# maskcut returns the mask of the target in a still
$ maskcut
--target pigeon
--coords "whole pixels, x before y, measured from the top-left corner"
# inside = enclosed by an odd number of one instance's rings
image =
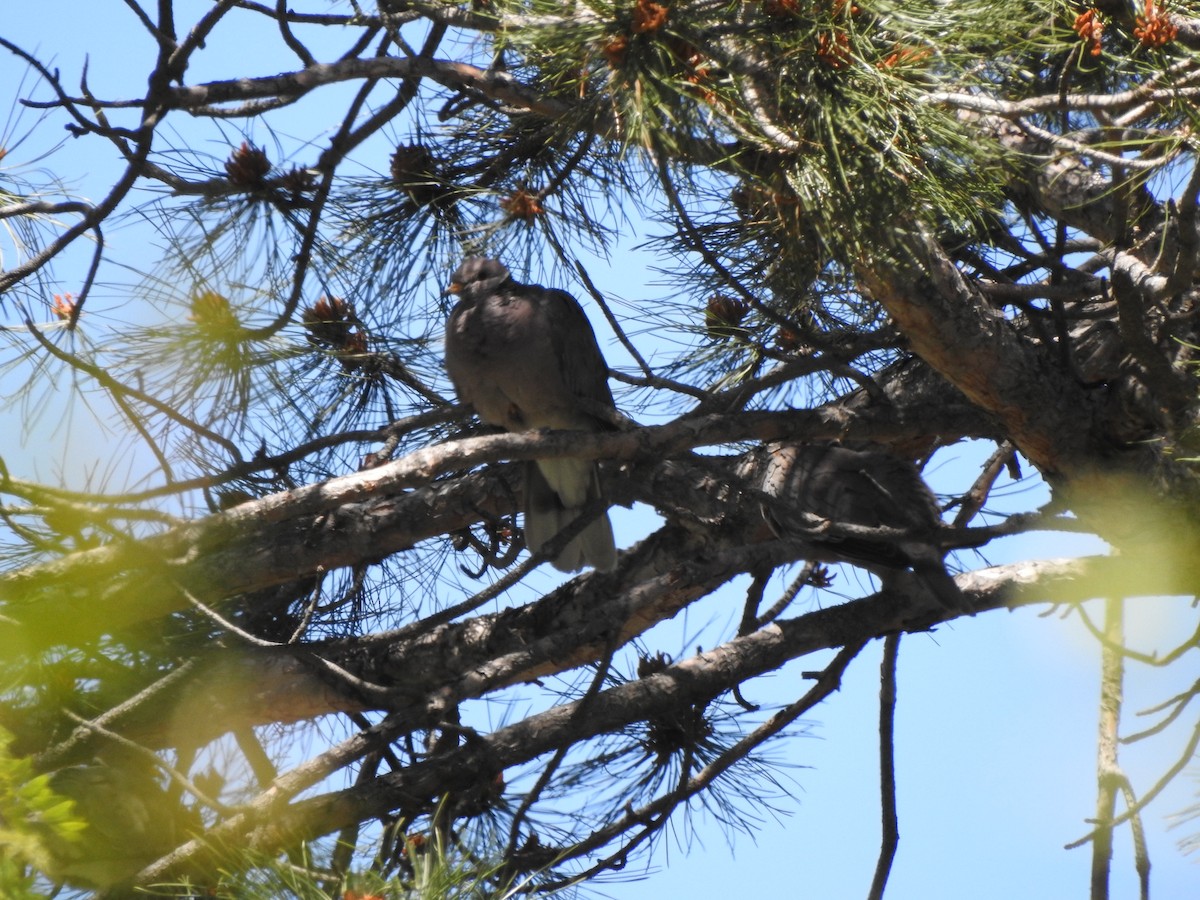
[[[608,369],[590,324],[576,299],[564,291],[516,282],[502,263],[492,258],[467,257],[454,273],[447,291],[460,297],[448,319],[445,340],[445,366],[460,400],[472,406],[483,421],[511,432],[544,429],[599,431],[613,429],[617,411],[608,383]],[[525,466],[525,538],[531,553],[539,551],[601,496],[597,466],[594,460],[559,458],[533,461]],[[600,571],[611,571],[617,559],[612,529],[606,512],[586,525],[552,562],[555,567],[568,573],[589,565]]]
[[[893,572],[909,569],[946,609],[965,612],[968,603],[943,564],[944,553],[935,540],[942,523],[940,508],[914,464],[879,450],[857,450],[834,444],[812,444],[772,444],[759,451],[753,467],[763,499],[763,514],[776,536],[802,536],[813,543],[825,545],[849,561],[861,565],[885,579]],[[850,535],[821,539],[812,535],[814,523],[803,518],[807,515],[842,525],[900,530],[911,536],[897,541],[874,541]]]

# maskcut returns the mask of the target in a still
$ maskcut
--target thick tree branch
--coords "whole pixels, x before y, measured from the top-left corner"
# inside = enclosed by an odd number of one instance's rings
[[[143,541],[117,543],[0,576],[0,600],[6,620],[0,622],[0,653],[24,654],[57,642],[85,640],[101,632],[163,615],[186,605],[180,586],[204,602],[292,581],[297,577],[379,559],[412,546],[418,541],[464,528],[479,518],[480,511],[494,515],[511,510],[512,489],[476,479],[434,486],[434,479],[486,463],[563,456],[623,460],[668,458],[696,447],[749,439],[768,440],[862,435],[876,440],[911,433],[892,409],[864,415],[854,406],[833,404],[822,409],[705,416],[613,434],[560,433],[486,436],[431,446],[384,465],[250,502]]]
[[[399,809],[413,811],[428,808],[438,795],[468,788],[484,773],[497,772],[531,760],[563,744],[610,732],[686,702],[704,701],[749,679],[778,668],[788,661],[823,648],[851,646],[876,636],[906,630],[927,631],[940,617],[929,607],[917,610],[882,592],[869,598],[821,610],[790,620],[783,620],[672,665],[660,673],[602,691],[589,698],[585,707],[578,702],[557,706],[472,741],[443,756],[420,762],[365,785],[326,794],[276,811],[268,824],[239,816],[225,822],[209,835],[218,841],[246,839],[256,848],[267,852],[295,840],[330,833],[357,821]],[[1080,585],[1100,586],[1113,572],[1112,559],[1099,558],[1091,560],[1061,560],[1011,565],[960,576],[960,584],[977,609],[1080,598]],[[204,845],[194,841],[139,876],[142,881],[203,866]]]
[[[1010,322],[991,309],[927,231],[911,222],[907,233],[897,234],[889,258],[865,262],[860,273],[867,288],[896,321],[920,357],[981,408],[998,418],[1021,451],[1050,477],[1065,473],[1098,455],[1092,410],[1095,404],[1066,371],[1053,363],[1046,352],[1019,335]]]
[[[690,601],[761,560],[736,547],[702,565],[670,569],[650,584],[625,572],[622,580],[638,587],[622,589],[609,578],[594,577],[567,584],[530,606],[443,625],[424,632],[419,628],[342,640],[315,642],[297,647],[221,649],[197,657],[194,674],[112,719],[105,717],[105,724],[149,747],[175,746],[183,737],[202,744],[230,730],[276,722],[296,722],[338,712],[386,708],[401,731],[429,728],[438,708],[597,661],[614,638],[620,646],[670,617]],[[1145,573],[1121,559],[1095,557],[1086,559],[1032,561],[962,573],[955,579],[976,613],[1015,605],[1081,602],[1117,588],[1129,595],[1168,595],[1195,591],[1200,575],[1161,566]],[[922,632],[950,616],[930,597],[893,588],[866,598],[778,622],[792,640],[776,663],[857,640],[869,640],[904,631]],[[661,568],[672,559],[695,557],[698,551],[677,546],[687,538],[662,535],[637,552],[644,554],[639,570]],[[391,697],[385,702],[323,672],[312,660],[326,659],[361,681],[387,686]],[[87,759],[91,744],[80,739],[70,747],[70,759]],[[36,745],[36,735],[18,735]]]

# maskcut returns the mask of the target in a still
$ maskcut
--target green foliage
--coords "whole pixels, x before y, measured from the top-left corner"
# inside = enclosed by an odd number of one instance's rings
[[[338,875],[320,861],[318,849],[307,845],[287,862],[247,850],[225,852],[229,867],[215,884],[199,886],[193,882],[156,886],[155,895],[191,897],[199,891],[218,900],[390,900],[501,900],[518,895],[519,887],[506,883],[503,865],[481,860],[475,855],[481,848],[465,848],[444,838],[414,834],[404,838],[397,857],[398,871],[389,875],[368,868]]]
[[[0,728],[0,895],[13,900],[43,896],[34,889],[36,875],[34,871],[53,872],[56,868],[56,849],[77,844],[88,825],[76,814],[74,802],[53,791],[50,774],[35,774],[31,759],[11,756],[12,735]]]
[[[498,14],[514,24],[496,40],[499,48],[516,50],[541,81],[606,123],[609,136],[651,153],[718,167],[770,193],[786,192],[799,220],[841,258],[852,261],[882,222],[904,211],[962,228],[996,207],[1000,197],[996,152],[975,141],[950,110],[930,98],[938,90],[967,91],[990,84],[1034,57],[1065,51],[1075,33],[1052,27],[1059,5],[985,2],[965,4],[771,0],[761,3],[702,2],[665,4],[627,0],[614,4],[591,0],[564,14],[560,3],[498,3]],[[723,142],[729,152],[725,159],[712,159],[713,141]]]
[[[478,752],[482,717],[510,686],[549,706],[618,694],[635,676],[533,681],[592,660],[608,630],[533,632],[556,600],[510,617],[454,622],[482,608],[475,573],[508,566],[521,546],[506,496],[462,513],[457,472],[376,482],[364,470],[471,431],[442,369],[445,276],[466,253],[501,256],[521,278],[566,288],[602,310],[635,360],[610,355],[629,416],[815,407],[791,439],[881,440],[907,459],[970,437],[1001,442],[994,465],[944,509],[968,525],[1004,466],[1019,481],[1017,449],[1056,475],[1056,503],[1075,476],[1058,439],[1087,432],[1080,408],[1153,395],[1179,367],[1153,353],[1191,332],[1195,256],[1167,227],[1136,234],[1127,197],[1188,152],[1199,121],[1185,43],[1148,42],[1136,11],[1116,20],[1066,0],[495,0],[381,4],[310,5],[320,13],[262,4],[215,4],[208,26],[228,12],[243,39],[268,21],[283,57],[262,55],[241,79],[203,84],[203,67],[141,73],[125,94],[86,104],[55,92],[79,136],[116,142],[138,188],[120,206],[134,236],[153,229],[151,259],[95,228],[96,265],[80,287],[43,272],[7,288],[0,373],[14,384],[24,428],[72,403],[125,424],[120,453],[76,442],[63,457],[77,468],[107,457],[80,492],[4,476],[6,567],[44,563],[7,581],[5,639],[25,669],[3,697],[17,743],[0,750],[0,895],[31,896],[36,870],[75,885],[112,887],[160,858],[164,895],[324,899],[498,897],[522,874],[540,890],[616,868],[700,809],[730,830],[751,830],[796,792],[765,753],[767,708],[723,695],[756,675],[748,666],[668,705],[665,687],[648,686],[624,727],[558,735],[553,750],[519,740],[497,745],[511,760],[521,806],[514,815],[489,765],[462,767],[445,754]],[[652,615],[711,591],[706,543],[756,568],[738,638],[781,614],[802,590],[858,590],[786,545],[761,497],[739,510],[733,449],[783,436],[749,417],[702,444],[720,450],[687,483],[638,482],[630,495],[668,520],[636,553],[641,573],[700,573]],[[18,169],[0,167],[0,251],[18,264],[54,236],[50,223],[82,214],[71,201],[3,218],[4,208],[39,196]],[[901,299],[929,315],[904,322],[905,305],[878,287],[913,267],[891,253],[893,236],[928,235],[936,271],[961,275],[973,291],[918,281]],[[1119,256],[1158,269],[1166,329],[1123,344],[1143,323],[1112,277]],[[97,730],[58,773],[39,777],[15,754],[61,749],[78,720],[99,721],[143,747],[140,763],[118,765],[107,735]],[[1166,435],[1155,396],[1148,420],[1103,436],[1101,457]],[[660,294],[654,276],[619,257],[646,220],[661,230],[644,247],[671,282]],[[362,81],[337,130],[309,96]],[[170,126],[136,126],[145,84],[163,83]],[[978,302],[977,323],[919,345],[928,324]],[[429,489],[433,523],[389,520],[411,489]],[[590,282],[587,254],[606,255],[625,297]],[[1057,508],[1025,506],[1015,531],[1056,524]],[[397,726],[372,716],[408,709],[410,694],[439,699]],[[788,593],[770,611],[754,612],[777,577]],[[1129,555],[1161,572],[1191,556]],[[1093,504],[1093,522],[1129,519],[1123,507]],[[722,648],[732,635],[714,624],[694,644]],[[343,733],[325,715],[347,714],[349,743],[318,759]],[[1106,225],[1090,235],[1072,216],[1090,207]],[[1055,397],[1075,397],[1053,421],[1038,411]],[[162,859],[207,830],[203,851]],[[141,37],[208,33],[173,23]],[[330,491],[295,489],[358,470]],[[631,571],[622,592],[641,598],[645,575]],[[181,775],[165,787],[151,750]],[[1196,217],[1194,189],[1169,214]],[[603,587],[589,611],[626,596]],[[12,124],[0,130],[0,155],[16,143]],[[384,657],[416,634],[430,643]],[[970,394],[944,394],[934,372]],[[444,640],[437,666],[419,655]],[[182,43],[176,65],[205,46]]]

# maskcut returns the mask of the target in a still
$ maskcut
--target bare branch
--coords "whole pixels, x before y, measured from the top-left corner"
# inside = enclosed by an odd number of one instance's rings
[[[896,666],[900,635],[888,635],[884,640],[884,651],[881,666],[880,704],[879,719],[879,742],[881,789],[881,848],[876,868],[868,895],[869,900],[882,900],[899,841],[898,816],[896,806],[895,738]]]

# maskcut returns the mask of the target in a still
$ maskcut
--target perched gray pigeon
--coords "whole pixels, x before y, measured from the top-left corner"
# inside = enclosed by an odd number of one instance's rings
[[[772,443],[758,452],[751,476],[764,496],[762,513],[777,536],[798,536],[829,547],[849,561],[863,566],[886,579],[891,571],[910,569],[945,608],[963,611],[966,601],[943,563],[944,554],[934,539],[942,521],[938,503],[913,464],[881,451],[852,449],[824,443],[804,445]],[[815,522],[804,520],[807,514],[837,525],[894,529],[910,533],[911,537],[896,541],[876,541],[854,536],[822,538],[811,535]]]
[[[616,409],[607,381],[608,369],[590,325],[577,300],[563,291],[515,282],[504,264],[490,258],[469,257],[454,272],[448,292],[461,296],[448,319],[445,342],[445,365],[460,399],[473,407],[483,421],[513,432],[540,429],[594,431],[611,429]],[[525,537],[531,552],[536,552],[579,516],[583,508],[601,496],[596,464],[593,460],[561,458],[535,461],[525,467]],[[588,564],[606,572],[615,565],[614,535],[607,514],[602,514],[573,539],[552,563],[562,571],[574,571]]]

